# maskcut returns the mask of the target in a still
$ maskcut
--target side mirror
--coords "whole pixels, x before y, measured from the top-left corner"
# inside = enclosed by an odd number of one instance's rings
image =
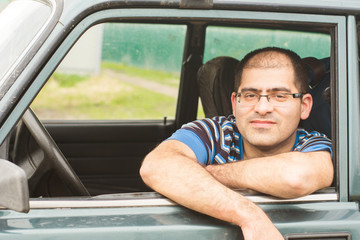
[[[29,212],[30,207],[29,206],[29,195],[28,184],[27,179],[25,173],[21,168],[14,164],[6,160],[0,159],[0,206],[13,210],[20,212],[25,212],[25,213]]]

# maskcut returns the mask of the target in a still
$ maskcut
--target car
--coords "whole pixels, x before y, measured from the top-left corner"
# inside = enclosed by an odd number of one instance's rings
[[[272,46],[287,48],[296,52],[308,67],[311,89],[314,99],[314,108],[309,119],[301,123],[303,128],[325,132],[333,142],[335,177],[332,186],[304,197],[293,199],[280,199],[248,190],[236,190],[256,203],[263,209],[286,239],[298,240],[303,239],[360,239],[360,127],[359,50],[360,2],[349,0],[292,1],[288,0],[145,0],[141,1],[129,0],[14,0],[7,4],[1,4],[0,21],[1,36],[0,41],[0,184],[0,239],[195,239],[243,239],[241,229],[235,225],[212,218],[183,207],[153,191],[144,184],[138,172],[145,155],[184,124],[194,120],[219,114],[229,114],[226,85],[232,62],[240,60],[249,52],[258,48]],[[211,77],[202,82],[199,69],[209,68]],[[211,65],[214,59],[221,59],[222,64]]]

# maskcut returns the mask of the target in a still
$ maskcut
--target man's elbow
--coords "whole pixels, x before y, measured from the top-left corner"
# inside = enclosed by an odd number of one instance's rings
[[[325,173],[314,173],[310,171],[303,170],[299,170],[295,173],[287,175],[287,179],[285,180],[287,185],[287,190],[283,197],[286,198],[296,198],[305,196],[310,194],[320,189],[331,186],[333,179],[333,171],[331,170]]]
[[[154,164],[152,160],[151,159],[151,153],[150,152],[144,159],[139,171],[140,176],[144,182],[146,184],[151,187],[152,184],[151,183],[154,176],[156,176]]]
[[[312,186],[305,180],[307,176],[305,174],[305,176],[301,174],[297,174],[287,177],[285,180],[286,186],[284,194],[282,197],[287,198],[296,198],[300,197],[305,196],[312,193],[314,190]]]

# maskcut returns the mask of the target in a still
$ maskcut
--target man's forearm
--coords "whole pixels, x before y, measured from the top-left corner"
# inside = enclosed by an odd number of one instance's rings
[[[303,196],[311,193],[317,190],[330,185],[333,177],[333,165],[328,152],[315,152],[309,153],[291,152],[268,157],[245,160],[234,163],[219,165],[210,165],[205,168],[219,181],[230,188],[237,188],[250,189],[275,196],[285,198],[291,198]]]
[[[195,161],[190,159],[186,156],[173,153],[167,156],[161,155],[165,152],[160,149],[155,152],[148,155],[145,159],[140,172],[145,183],[158,192],[166,196],[176,202],[187,207],[223,220],[238,224],[242,224],[238,221],[231,218],[235,216],[234,210],[237,208],[229,206],[240,201],[247,201],[241,198],[238,194],[227,188],[214,179],[204,168]],[[223,202],[225,198],[230,200],[227,203]],[[158,146],[161,148],[164,146]]]
[[[246,198],[221,184],[214,178],[200,165],[193,159],[187,159],[188,156],[172,153],[167,156],[163,155],[167,147],[166,143],[146,157],[140,172],[146,184],[155,190],[180,204],[189,208],[216,218],[239,225],[242,229],[246,240],[251,239],[264,239],[269,236],[260,236],[265,232],[273,237],[270,239],[282,239],[281,235],[273,225],[270,220],[262,210]]]

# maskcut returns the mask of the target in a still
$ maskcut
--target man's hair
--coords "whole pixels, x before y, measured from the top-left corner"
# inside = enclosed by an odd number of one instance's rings
[[[234,91],[237,92],[239,87],[241,83],[243,70],[247,68],[276,68],[285,67],[289,65],[288,63],[290,62],[292,67],[294,71],[294,75],[295,85],[301,93],[306,93],[309,91],[308,74],[306,68],[301,59],[296,53],[290,50],[274,47],[265,47],[267,48],[258,49],[251,52],[244,57],[239,63],[236,68],[235,74]],[[280,62],[278,58],[278,54],[282,54],[290,60],[286,62]]]

